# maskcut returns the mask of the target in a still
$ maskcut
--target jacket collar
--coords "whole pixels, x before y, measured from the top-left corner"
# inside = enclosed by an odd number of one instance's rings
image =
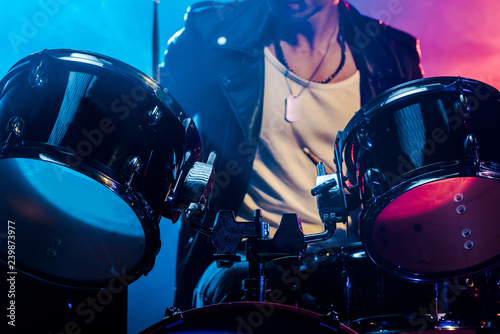
[[[226,19],[224,14],[221,19],[227,21],[222,26],[219,33],[212,42],[215,46],[242,52],[251,56],[258,56],[262,51],[264,38],[270,31],[270,14],[267,3],[263,0],[258,1],[249,1],[237,2],[225,11],[229,19]]]
[[[215,35],[212,43],[214,47],[230,51],[239,52],[231,66],[226,68],[225,72],[219,74],[219,84],[226,97],[244,136],[245,141],[254,147],[261,128],[264,83],[264,67],[263,50],[266,37],[272,29],[270,27],[270,13],[266,0],[257,1],[246,1],[227,4],[224,14],[220,16],[223,23],[219,33]]]

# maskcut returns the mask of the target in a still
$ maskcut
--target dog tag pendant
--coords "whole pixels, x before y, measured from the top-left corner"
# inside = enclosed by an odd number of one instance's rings
[[[302,109],[302,100],[300,96],[291,95],[285,99],[285,119],[286,121],[291,123],[299,121],[301,117]]]

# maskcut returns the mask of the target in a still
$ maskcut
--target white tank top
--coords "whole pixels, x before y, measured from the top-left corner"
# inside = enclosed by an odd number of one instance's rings
[[[335,139],[339,130],[343,130],[348,122],[360,108],[360,77],[359,72],[340,82],[326,84],[310,83],[287,70],[266,47],[265,49],[265,84],[262,127],[260,135],[261,143],[256,154],[249,186],[238,220],[252,221],[254,209],[262,209],[263,221],[269,221],[272,236],[280,222],[283,213],[297,213],[301,219],[305,235],[324,231],[324,226],[320,219],[315,198],[309,191],[315,186],[316,166],[302,150],[306,147],[335,171],[333,160]],[[287,122],[284,117],[285,99],[292,93],[296,95],[306,86],[300,95],[303,107],[300,120],[293,123]]]

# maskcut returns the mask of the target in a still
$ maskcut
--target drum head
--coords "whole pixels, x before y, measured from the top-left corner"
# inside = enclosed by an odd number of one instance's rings
[[[336,321],[323,317],[316,313],[294,307],[279,304],[256,302],[237,302],[203,307],[194,309],[171,316],[145,330],[141,334],[158,333],[202,333],[221,334],[252,333],[256,334],[263,333],[335,333],[356,334],[356,332]]]
[[[362,210],[360,226],[364,245],[368,254],[376,264],[399,277],[419,281],[431,281],[463,276],[485,271],[500,261],[500,231],[498,227],[500,208],[497,204],[500,199],[500,150],[498,146],[498,134],[500,130],[500,93],[492,87],[470,79],[441,77],[417,80],[396,87],[384,93],[363,107],[344,130],[343,150],[350,181],[359,187]]]
[[[0,174],[9,176],[0,179],[3,200],[0,204],[3,219],[8,219],[15,230],[16,260],[16,268],[51,281],[90,283],[97,278],[110,278],[122,275],[121,271],[135,272],[139,270],[138,265],[142,261],[148,246],[145,232],[139,219],[131,207],[111,190],[102,184],[85,175],[63,166],[49,162],[23,158],[0,159]]]
[[[185,119],[181,109],[162,87],[143,73],[117,60],[97,54],[72,50],[47,50],[27,57],[17,63],[0,83],[0,219],[12,225],[11,235],[15,238],[15,264],[5,246],[0,251],[1,261],[32,276],[58,284],[80,287],[107,287],[109,280],[126,274],[130,283],[152,268],[160,243],[158,224],[164,203],[175,183],[183,163],[185,150],[189,150],[195,160],[201,153],[201,145],[196,131],[188,131],[183,123]],[[185,137],[188,132],[193,138]]]

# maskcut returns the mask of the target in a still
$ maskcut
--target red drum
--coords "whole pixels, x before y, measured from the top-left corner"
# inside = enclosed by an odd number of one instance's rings
[[[181,312],[167,317],[158,323],[141,332],[141,334],[178,333],[209,333],[213,334],[248,333],[256,334],[281,333],[318,333],[333,333],[356,334],[356,332],[337,321],[310,311],[290,306],[280,304],[256,302],[235,302],[208,306]]]
[[[500,257],[500,205],[500,150],[498,136],[500,128],[500,93],[489,85],[470,79],[451,77],[439,77],[416,80],[394,87],[363,106],[339,135],[336,148],[337,156],[343,155],[350,185],[350,193],[357,196],[362,206],[360,221],[362,241],[370,258],[382,269],[398,277],[416,281],[436,281],[484,272],[498,264]]]
[[[46,50],[27,57],[15,64],[0,83],[0,220],[8,225],[8,246],[1,247],[0,257],[10,271],[19,270],[37,278],[64,285],[83,287],[111,287],[117,276],[126,276],[129,283],[151,270],[160,246],[158,223],[161,215],[168,215],[168,199],[185,163],[185,155],[189,154],[192,161],[201,157],[201,145],[196,128],[184,115],[180,107],[166,91],[145,74],[117,60],[97,54],[72,50]]]

